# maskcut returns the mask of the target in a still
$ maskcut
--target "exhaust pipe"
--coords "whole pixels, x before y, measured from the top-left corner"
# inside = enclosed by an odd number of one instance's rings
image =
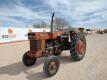
[[[53,25],[54,13],[52,14],[51,25],[51,31],[50,29],[51,33],[51,39],[52,39],[53,27]]]

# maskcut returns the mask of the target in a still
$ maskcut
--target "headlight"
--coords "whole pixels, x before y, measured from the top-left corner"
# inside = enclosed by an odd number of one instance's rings
[[[28,33],[28,39],[35,39],[35,34],[33,33]]]

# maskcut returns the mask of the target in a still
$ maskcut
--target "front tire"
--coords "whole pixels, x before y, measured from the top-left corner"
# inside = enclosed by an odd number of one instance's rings
[[[71,46],[70,53],[73,60],[78,61],[82,60],[84,57],[86,50],[86,40],[84,35],[82,34],[77,34],[75,33],[71,38]]]
[[[29,54],[29,51],[27,52],[23,55],[22,61],[25,66],[30,66],[34,65],[37,59],[37,58],[30,57],[28,54]]]
[[[50,56],[45,60],[44,64],[43,69],[46,75],[47,74],[49,76],[51,76],[55,75],[58,71],[60,64],[58,57],[54,56]]]

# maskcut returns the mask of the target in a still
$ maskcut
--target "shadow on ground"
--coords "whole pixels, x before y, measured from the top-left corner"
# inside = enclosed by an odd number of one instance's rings
[[[34,65],[30,67],[28,67],[24,66],[22,62],[21,61],[8,65],[1,67],[0,68],[0,74],[2,74],[15,75],[22,73],[20,72],[28,73],[26,71],[29,69],[34,67],[37,66],[41,65],[43,62],[42,60],[44,59],[41,60],[37,60],[39,61]]]
[[[27,74],[29,75],[25,77],[29,80],[36,80],[34,79],[41,80],[46,78],[50,78],[47,76],[42,72],[37,72],[37,74],[35,70],[34,72],[36,73],[30,74],[26,71],[29,70],[31,68],[36,67],[44,63],[44,62],[46,58],[41,58],[39,59],[38,59],[37,63],[34,65],[30,67],[28,67],[24,66],[22,62],[21,61],[19,62],[8,65],[1,67],[0,68],[0,74],[2,74],[15,75],[13,76],[20,74],[22,72],[26,74]],[[59,56],[60,62],[61,64],[65,64],[74,62],[71,58],[70,56]],[[61,67],[61,66],[60,65],[60,67]]]

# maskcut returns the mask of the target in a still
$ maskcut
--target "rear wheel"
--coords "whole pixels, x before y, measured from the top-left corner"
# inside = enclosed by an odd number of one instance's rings
[[[37,59],[37,58],[30,57],[28,54],[29,54],[29,51],[27,52],[23,55],[22,61],[25,66],[30,66],[34,65]]]
[[[52,76],[56,74],[59,68],[60,64],[58,57],[54,56],[49,56],[46,60],[44,64],[43,71],[44,69],[44,71],[48,76]]]
[[[70,52],[73,59],[74,60],[78,61],[83,59],[84,55],[85,55],[86,47],[86,40],[84,35],[82,34],[76,34],[72,36],[71,41],[72,39],[71,43],[71,47]]]

